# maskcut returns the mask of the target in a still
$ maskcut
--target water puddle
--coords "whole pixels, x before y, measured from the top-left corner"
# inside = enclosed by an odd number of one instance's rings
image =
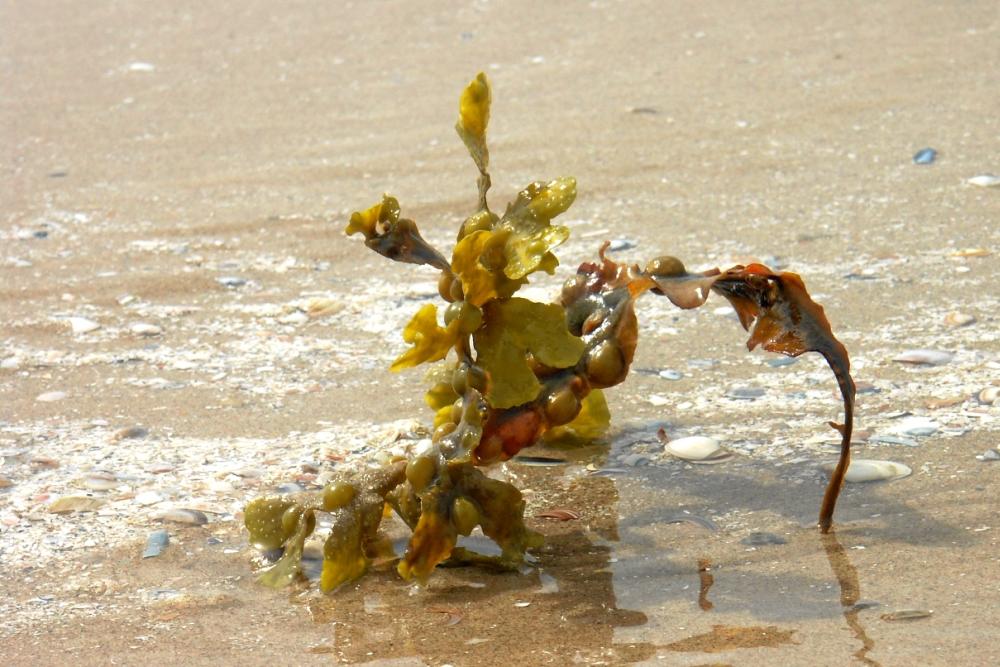
[[[780,518],[793,509],[777,507],[774,514],[757,517],[743,509],[722,515],[705,500],[683,492],[676,483],[676,467],[631,468],[616,476],[599,475],[607,459],[607,450],[572,456],[553,450],[507,464],[507,474],[525,491],[533,527],[547,535],[544,547],[535,551],[520,572],[498,572],[472,567],[442,567],[423,589],[397,578],[392,557],[384,558],[364,580],[330,597],[311,589],[291,596],[328,635],[309,652],[331,654],[346,662],[390,661],[417,657],[425,664],[463,664],[500,657],[512,664],[533,664],[561,657],[590,664],[615,664],[651,661],[680,653],[709,653],[730,661],[773,651],[772,661],[785,660],[819,632],[826,652],[832,647],[860,664],[879,665],[869,656],[875,645],[862,623],[865,609],[857,572],[835,533],[822,536],[811,525]],[[770,486],[743,469],[736,473],[704,473],[731,492],[725,503],[740,506],[739,498]],[[496,553],[496,546],[476,532],[459,546],[486,554]],[[398,534],[389,536],[397,556],[405,547],[406,530],[398,526]],[[855,646],[843,645],[843,622],[853,633]]]

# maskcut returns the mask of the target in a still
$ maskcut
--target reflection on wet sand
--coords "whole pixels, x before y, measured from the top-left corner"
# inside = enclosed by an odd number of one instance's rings
[[[329,627],[329,639],[309,651],[327,653],[349,663],[416,657],[428,664],[490,662],[501,656],[507,664],[566,664],[571,662],[617,664],[645,661],[655,656],[656,646],[646,642],[615,642],[615,628],[647,624],[645,613],[617,608],[610,557],[617,536],[616,509],[619,496],[613,479],[585,475],[552,492],[551,500],[575,499],[574,507],[588,510],[586,527],[576,521],[545,522],[546,545],[536,552],[536,567],[519,572],[488,572],[480,568],[441,568],[427,588],[418,591],[395,578],[391,566],[371,574],[361,586],[339,591],[333,596],[311,595],[306,603],[314,621]],[[539,478],[552,484],[551,474]],[[525,475],[543,475],[536,471]]]
[[[856,606],[860,596],[860,589],[857,571],[849,559],[846,551],[836,537],[835,531],[831,531],[820,536],[832,570],[838,581],[841,593],[840,600],[846,622],[862,645],[853,655],[858,660],[868,665],[881,666],[878,662],[868,657],[867,653],[873,649],[874,643],[860,622],[858,617],[861,609]]]
[[[794,630],[782,630],[776,626],[756,627],[740,627],[713,625],[711,632],[696,635],[662,646],[668,650],[678,652],[698,652],[713,653],[745,648],[774,648],[784,645],[797,643],[793,638]]]
[[[698,563],[699,579],[699,607],[704,611],[709,611],[715,606],[707,597],[708,592],[714,582],[714,576],[710,573],[711,563],[708,559],[699,559]]]

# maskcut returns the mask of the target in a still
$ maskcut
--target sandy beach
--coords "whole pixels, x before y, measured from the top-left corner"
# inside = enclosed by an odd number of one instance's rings
[[[761,3],[612,2],[435,2],[274,3],[0,2],[0,569],[0,662],[12,665],[284,664],[443,665],[1000,665],[995,608],[1000,597],[1000,317],[1000,138],[1000,10],[996,2]],[[342,232],[350,215],[392,192],[429,241],[449,253],[458,227],[476,205],[475,170],[454,130],[459,92],[481,70],[493,81],[490,202],[498,210],[529,182],[574,175],[579,196],[560,220],[571,229],[555,275],[534,278],[526,296],[544,301],[607,239],[621,262],[674,254],[696,270],[756,261],[800,274],[850,352],[859,390],[855,458],[894,462],[911,471],[895,480],[845,485],[831,536],[822,537],[814,524],[838,438],[825,422],[842,418],[835,381],[817,354],[786,363],[763,351],[746,354],[746,334],[723,299],[683,312],[656,298],[639,302],[640,340],[631,378],[607,394],[614,421],[608,442],[578,451],[539,453],[567,459],[558,465],[511,461],[500,471],[525,492],[530,525],[547,539],[520,573],[449,567],[422,589],[401,580],[389,562],[331,596],[305,584],[275,592],[254,581],[260,562],[241,525],[242,507],[260,494],[317,489],[339,472],[428,436],[423,371],[391,373],[388,365],[405,347],[399,331],[421,305],[438,301],[435,270],[387,262]],[[691,465],[664,452],[658,429],[674,437],[708,435],[733,455],[717,465]],[[149,536],[164,529],[170,540],[160,556],[142,558]],[[534,516],[556,507],[580,517],[564,522]]]

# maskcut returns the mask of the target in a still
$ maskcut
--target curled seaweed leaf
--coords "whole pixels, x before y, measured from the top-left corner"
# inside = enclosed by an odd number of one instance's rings
[[[361,473],[348,482],[343,481],[329,485],[324,496],[324,509],[333,512],[333,525],[324,546],[324,560],[320,583],[321,588],[324,592],[332,590],[363,575],[371,562],[370,554],[376,541],[378,529],[384,514],[387,495],[404,482],[406,465],[405,461],[398,461],[380,469]],[[340,490],[350,488],[354,493],[347,494]]]
[[[443,359],[460,338],[459,324],[456,320],[445,327],[438,326],[437,315],[437,307],[432,304],[426,304],[420,308],[403,330],[404,341],[413,345],[396,359],[390,367],[394,372],[424,363]]]
[[[856,388],[850,373],[850,360],[846,349],[834,335],[822,307],[813,301],[800,277],[792,272],[777,273],[760,263],[747,266],[736,266],[722,273],[716,269],[702,274],[650,275],[658,291],[682,308],[694,308],[704,303],[710,291],[725,296],[736,311],[743,327],[751,333],[747,344],[749,351],[760,345],[766,350],[794,357],[810,351],[818,352],[824,357],[834,374],[842,395],[845,417],[844,424],[830,423],[842,436],[840,458],[828,484],[820,511],[819,524],[823,532],[829,531],[836,503],[850,459],[850,448]]]
[[[549,251],[569,238],[568,227],[551,224],[551,220],[569,208],[576,196],[576,180],[571,177],[564,177],[548,183],[534,182],[521,191],[509,206],[498,224],[498,229],[507,233],[504,250],[507,262],[503,270],[506,276],[512,279],[521,279],[538,269],[551,274],[558,265],[558,259]]]
[[[834,335],[822,307],[811,299],[801,278],[796,274],[788,272],[776,273],[761,264],[752,264],[744,268],[736,267],[721,274],[712,286],[712,290],[725,296],[736,310],[745,329],[753,328],[747,344],[750,351],[759,344],[766,350],[795,357],[809,351],[820,352],[832,370],[842,394],[845,416],[844,424],[830,423],[842,436],[840,457],[828,484],[820,510],[819,525],[824,533],[830,530],[835,506],[850,460],[850,449],[856,388],[850,372],[850,360],[846,349]]]
[[[488,125],[492,98],[491,88],[488,79],[481,71],[462,92],[459,102],[459,117],[455,129],[466,146],[480,173],[479,184],[479,211],[489,212],[486,196],[491,183],[488,171],[489,161],[489,153],[486,141],[486,130]]]
[[[430,265],[445,271],[450,271],[449,264],[441,254],[423,239],[414,221],[400,217],[400,208],[397,200],[386,193],[382,202],[362,211],[353,213],[345,230],[345,234],[363,233],[366,246],[392,260],[406,263]]]
[[[523,278],[513,279],[507,276],[503,270],[507,259],[503,256],[505,239],[509,235],[485,230],[476,230],[462,238],[455,247],[452,262],[452,271],[461,281],[465,300],[473,305],[480,306],[495,298],[509,298],[527,281]]]

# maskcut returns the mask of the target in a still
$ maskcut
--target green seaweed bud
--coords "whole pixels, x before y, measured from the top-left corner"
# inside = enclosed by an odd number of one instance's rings
[[[475,331],[481,326],[483,319],[483,311],[471,303],[464,301],[457,301],[448,306],[444,314],[444,321],[446,326],[457,319],[459,321],[459,333],[467,335]]]
[[[346,506],[355,498],[357,491],[355,487],[349,483],[341,481],[329,484],[324,488],[323,495],[323,510],[330,512],[337,510]]]
[[[598,387],[605,387],[614,385],[621,381],[626,370],[625,361],[620,347],[612,341],[604,341],[589,353],[587,364],[587,375],[592,384]]]
[[[290,530],[286,530],[284,518],[285,511],[298,507],[295,502],[286,498],[276,497],[265,497],[253,500],[246,507],[244,511],[244,522],[250,534],[250,542],[260,549],[271,550],[280,548],[294,533],[294,525]],[[302,512],[300,506],[297,511]]]
[[[549,396],[545,403],[545,414],[550,426],[559,426],[568,423],[574,419],[580,411],[581,403],[571,388],[567,386],[556,391]]]
[[[432,442],[439,442],[444,437],[454,431],[457,426],[454,422],[444,422],[435,429],[432,438]]]
[[[674,277],[686,274],[686,269],[681,260],[675,257],[665,255],[653,259],[648,262],[645,269],[645,273],[655,277]]]
[[[478,510],[472,502],[463,497],[457,497],[452,504],[451,515],[452,522],[457,532],[463,535],[468,536],[480,521],[480,515]]]
[[[415,458],[408,462],[405,472],[408,481],[415,491],[419,492],[426,488],[437,473],[437,465],[435,460],[430,456],[424,455]]]
[[[454,275],[449,272],[442,271],[441,275],[438,282],[438,291],[440,296],[445,300],[450,302],[454,300],[452,293],[453,286],[457,281]]]

